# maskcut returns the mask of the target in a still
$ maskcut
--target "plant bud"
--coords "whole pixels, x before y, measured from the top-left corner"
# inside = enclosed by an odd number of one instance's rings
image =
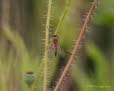
[[[29,86],[27,87],[31,87],[35,80],[35,76],[33,72],[26,72],[26,74],[24,75],[24,79],[25,83]]]

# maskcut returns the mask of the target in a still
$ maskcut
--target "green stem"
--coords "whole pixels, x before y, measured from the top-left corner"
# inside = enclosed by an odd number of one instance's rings
[[[69,7],[71,4],[71,0],[68,0],[68,3],[67,1],[66,6],[62,16],[58,24],[55,32],[54,35],[57,35],[59,31],[65,17],[68,11]]]

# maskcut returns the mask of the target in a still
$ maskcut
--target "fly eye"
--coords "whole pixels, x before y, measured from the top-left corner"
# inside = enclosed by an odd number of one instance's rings
[[[53,37],[57,37],[57,35],[53,35]]]

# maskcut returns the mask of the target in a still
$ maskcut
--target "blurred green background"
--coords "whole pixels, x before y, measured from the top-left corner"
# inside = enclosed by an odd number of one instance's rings
[[[45,27],[47,10],[48,0],[0,0],[0,91],[43,91],[43,64],[42,60],[44,55],[44,41],[43,41],[45,33]],[[114,0],[98,0],[94,13],[89,24],[88,23],[87,31],[83,38],[83,40],[79,46],[79,50],[72,65],[70,70],[66,76],[59,90],[60,91],[114,91],[114,76],[113,78],[114,72],[114,15]],[[84,23],[84,19],[86,19],[87,14],[92,4],[93,0],[71,0],[71,4],[60,29],[59,35],[60,43],[65,51],[69,51],[73,50],[74,43],[77,39],[79,35],[81,29]],[[49,75],[48,82],[48,90],[52,91],[56,84],[56,82],[59,78],[63,69],[68,61],[70,54],[66,53],[65,59],[58,56],[51,59],[49,59],[48,70]],[[56,29],[61,16],[65,8],[66,2],[68,0],[52,0],[52,7],[50,25],[50,40],[52,36]],[[34,72],[36,79],[35,83],[33,84],[33,88],[29,88],[24,82],[23,78],[27,72]]]

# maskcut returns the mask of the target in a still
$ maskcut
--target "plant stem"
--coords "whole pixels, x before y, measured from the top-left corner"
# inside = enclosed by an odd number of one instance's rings
[[[88,24],[92,14],[95,8],[95,6],[97,2],[97,0],[94,0],[94,1],[91,7],[85,22],[81,30],[80,34],[78,38],[78,40],[75,46],[71,56],[70,57],[70,58],[61,76],[54,90],[54,91],[58,91],[59,87],[61,84],[64,78],[72,63],[74,59],[75,55],[76,54],[80,43],[82,39],[85,32],[86,32],[86,28]]]
[[[44,62],[44,78],[43,87],[43,91],[46,91],[47,87],[47,78],[48,64],[48,48],[47,50],[49,39],[49,27],[51,14],[51,8],[52,0],[49,0],[48,6],[47,17],[46,22],[46,26],[45,39],[45,49]]]
[[[66,2],[66,6],[62,16],[58,24],[55,32],[54,35],[57,35],[59,31],[65,17],[68,11],[69,7],[71,3],[71,0],[68,0],[67,4]]]

